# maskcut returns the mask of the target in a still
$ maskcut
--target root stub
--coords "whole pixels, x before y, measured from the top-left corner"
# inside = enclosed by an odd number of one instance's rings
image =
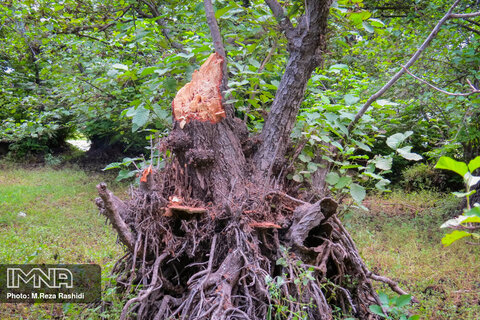
[[[130,201],[123,203],[127,216],[118,216],[126,221],[127,229],[121,228],[115,230],[131,234],[134,244],[127,247],[128,255],[115,266],[114,271],[118,276],[119,287],[126,292],[136,291],[136,296],[125,303],[121,318],[137,317],[141,319],[265,319],[269,316],[285,319],[295,315],[310,319],[331,319],[336,314],[346,315],[362,319],[375,319],[367,307],[380,303],[370,281],[371,276],[361,259],[350,237],[337,218],[332,213],[336,207],[332,199],[325,199],[314,204],[306,204],[299,200],[296,209],[291,210],[293,197],[253,197],[260,200],[244,199],[239,206],[225,204],[220,207],[202,204],[183,196],[184,202],[180,205],[173,206],[165,200],[173,188],[166,183],[163,190],[146,193],[140,190],[134,190]],[[99,191],[110,194],[108,190],[99,187]],[[278,223],[271,218],[281,219],[283,223]],[[171,209],[171,215],[164,214]]]

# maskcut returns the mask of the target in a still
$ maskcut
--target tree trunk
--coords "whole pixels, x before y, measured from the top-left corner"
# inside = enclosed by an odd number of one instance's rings
[[[133,191],[130,200],[123,203],[102,185],[98,186],[101,197],[96,203],[113,225],[128,253],[114,268],[125,291],[142,284],[142,290],[136,289],[136,296],[125,304],[121,318],[125,319],[134,312],[139,319],[291,319],[295,317],[307,319],[331,319],[336,315],[352,316],[362,319],[376,319],[369,311],[370,304],[380,304],[370,279],[372,275],[367,269],[348,233],[336,216],[337,203],[328,197],[312,204],[308,203],[285,186],[293,184],[280,177],[272,178],[272,167],[277,159],[284,157],[289,138],[309,77],[320,61],[325,45],[326,21],[331,1],[306,0],[307,11],[295,28],[283,16],[275,0],[266,1],[284,26],[289,43],[290,57],[268,120],[264,127],[261,144],[255,153],[244,123],[227,112],[221,102],[221,78],[224,60],[219,54],[212,55],[192,78],[192,82],[179,91],[173,103],[174,127],[169,136],[160,143],[159,148],[166,158],[167,165],[160,172],[150,167],[143,172],[139,189]]]

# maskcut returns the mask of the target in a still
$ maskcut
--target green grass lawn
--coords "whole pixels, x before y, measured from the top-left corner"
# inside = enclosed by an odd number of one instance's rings
[[[105,224],[105,219],[99,215],[93,199],[97,197],[95,185],[106,177],[72,169],[55,170],[46,168],[34,169],[5,168],[0,170],[0,263],[94,263],[102,266],[102,277],[106,279],[113,264],[121,255],[123,250],[116,242],[116,235],[110,226]],[[53,305],[1,304],[0,309],[0,319],[47,318],[63,312],[62,305]],[[126,190],[125,186],[114,185],[113,190],[120,194]],[[21,218],[22,213],[27,215]]]
[[[413,311],[424,319],[448,319],[471,320],[480,319],[480,247],[467,245],[463,240],[444,248],[440,240],[447,231],[438,227],[448,218],[446,216],[459,202],[449,196],[428,192],[416,194],[395,193],[386,197],[376,197],[369,199],[371,212],[359,211],[353,212],[350,218],[345,219],[346,225],[369,268],[375,273],[389,277],[399,282],[402,288],[420,300]],[[392,294],[386,286],[377,283],[379,290]]]
[[[399,282],[404,289],[417,297],[421,302],[412,310],[423,319],[456,319],[469,320],[480,319],[480,247],[471,247],[460,241],[447,248],[442,247],[440,240],[444,233],[439,227],[446,218],[444,214],[456,205],[455,200],[443,195],[424,193],[417,194],[395,193],[387,197],[377,196],[368,199],[366,205],[371,208],[370,212],[354,211],[343,218],[369,268],[377,274],[387,276]],[[48,168],[36,169],[5,168],[0,170],[0,263],[96,263],[102,265],[102,277],[105,284],[113,264],[122,254],[122,248],[116,244],[116,234],[99,214],[93,201],[97,197],[95,185],[107,177],[72,169],[53,170]],[[100,311],[82,312],[81,306],[54,304],[33,305],[23,304],[0,304],[0,319],[57,319],[100,318]],[[109,185],[119,197],[126,197],[126,185]],[[103,297],[117,303],[117,313],[122,304],[108,290]],[[379,290],[392,294],[384,285],[376,283]],[[104,313],[105,318],[116,319],[119,315]],[[26,213],[26,217],[19,217],[20,212]]]

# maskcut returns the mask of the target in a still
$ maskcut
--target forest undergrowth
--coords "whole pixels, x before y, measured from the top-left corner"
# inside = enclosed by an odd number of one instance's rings
[[[115,292],[105,286],[113,279],[108,275],[114,263],[122,254],[122,250],[115,240],[115,234],[96,212],[94,203],[95,191],[92,187],[100,178],[94,178],[79,170],[42,168],[32,169],[4,166],[0,172],[0,243],[1,263],[99,263],[102,267],[102,279],[105,289],[103,296],[108,302],[109,310],[99,309],[94,306],[52,304],[34,305],[22,304],[12,305],[0,304],[0,319],[37,318],[49,319],[58,317],[67,319],[88,318],[97,319],[101,315],[114,319],[121,313],[120,297],[115,296]],[[451,211],[456,209],[458,201],[448,195],[425,191],[412,193],[399,191],[391,194],[369,196],[364,204],[371,209],[367,211],[350,209],[343,213],[342,218],[369,269],[399,282],[402,288],[421,301],[413,307],[412,312],[424,319],[480,319],[480,278],[477,271],[480,248],[468,246],[461,242],[444,249],[440,241],[444,232],[439,227]],[[395,295],[385,286],[377,283],[377,289],[391,296]],[[126,185],[116,185],[113,189],[120,195],[127,190]],[[20,216],[20,212],[26,213],[25,217]]]

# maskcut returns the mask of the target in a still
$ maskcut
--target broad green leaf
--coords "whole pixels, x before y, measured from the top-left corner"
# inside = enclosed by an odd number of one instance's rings
[[[480,223],[480,217],[476,216],[471,216],[469,217],[465,217],[467,218],[462,221],[462,224],[469,223]]]
[[[291,178],[295,181],[301,183],[299,182],[303,182],[303,180],[304,180],[302,175],[298,174],[296,174]]]
[[[387,295],[383,292],[379,292],[378,294],[380,302],[383,304],[381,305],[389,305],[389,299]]]
[[[335,172],[331,172],[326,175],[325,181],[331,185],[333,185],[337,184],[340,178],[338,174]]]
[[[374,18],[370,18],[369,20],[368,18],[368,21],[372,26],[377,27],[385,27],[385,26],[384,22],[378,19]]]
[[[388,100],[382,99],[380,99],[375,102],[375,103],[381,106],[395,106],[399,104],[397,103],[395,103]]]
[[[401,308],[407,305],[411,302],[411,295],[407,295],[402,295],[395,300],[395,305],[399,308]]]
[[[478,176],[474,176],[469,172],[467,172],[464,176],[464,180],[466,184],[470,187],[474,186],[475,185],[480,182],[480,177]]]
[[[352,105],[356,103],[360,100],[360,98],[352,94],[347,94],[344,96],[345,104],[348,106]]]
[[[375,164],[376,168],[380,169],[381,170],[391,170],[393,161],[393,158],[389,157],[390,158],[378,157],[380,158],[376,159]]]
[[[475,159],[471,160],[468,164],[468,168],[472,174],[475,170],[479,168],[480,168],[480,156],[477,156]]]
[[[117,64],[113,64],[112,67],[116,69],[120,69],[123,70],[128,71],[129,69],[127,65],[121,64],[115,63]]]
[[[343,64],[335,64],[331,66],[330,65],[329,71],[332,71],[336,73],[340,72],[340,70],[344,70],[348,71],[349,69],[349,67],[347,65]]]
[[[301,154],[299,155],[299,159],[303,162],[307,163],[311,161],[312,159],[309,155]]]
[[[352,197],[356,202],[361,203],[364,199],[366,195],[366,191],[364,187],[359,185],[355,183],[352,183],[350,186],[350,193]]]
[[[145,125],[147,122],[149,118],[150,110],[147,109],[142,106],[144,105],[140,105],[136,110],[135,114],[132,119],[132,132],[134,132]]]
[[[467,232],[463,231],[456,230],[451,233],[444,236],[441,241],[442,241],[442,244],[446,247],[450,245],[454,242],[465,237],[471,236],[471,234]]]
[[[389,190],[385,188],[389,183],[390,185],[390,180],[386,179],[383,179],[381,180],[375,184],[375,186],[378,190],[383,191],[387,191]]]
[[[451,219],[450,219],[443,223],[440,227],[440,228],[455,227],[459,226],[467,217],[463,215],[461,215],[455,218]]]
[[[155,71],[154,69],[154,73],[158,75],[158,76],[162,76],[163,75],[169,71],[171,70],[168,68],[161,69],[157,68],[156,69]]]
[[[360,149],[370,152],[371,150],[371,148],[369,146],[362,142],[358,141],[354,141],[354,142]]]
[[[157,68],[155,67],[147,67],[143,69],[140,75],[141,77],[149,75],[154,73]]]
[[[169,112],[162,108],[158,104],[154,104],[153,106],[152,104],[153,111],[156,116],[161,120],[170,120],[169,117],[170,116]]]
[[[374,33],[374,28],[369,22],[365,21],[364,22],[363,20],[362,25],[365,30],[366,31],[370,33]]]
[[[475,206],[469,210],[465,211],[464,214],[466,216],[475,216],[480,217],[480,208],[479,206]]]
[[[336,189],[341,189],[348,185],[352,182],[352,178],[348,176],[341,176],[339,180],[335,186]]]
[[[394,150],[396,150],[399,146],[406,138],[404,134],[402,133],[396,133],[387,138],[386,144],[391,148]]]
[[[378,305],[372,305],[370,306],[369,307],[370,311],[371,311],[375,314],[383,317],[386,318],[386,316],[383,312],[382,308]]]
[[[467,172],[468,174],[468,169],[467,165],[463,162],[460,162],[446,156],[442,156],[439,160],[435,166],[435,168],[440,169],[444,169],[456,172],[457,173],[461,176],[464,177]]]
[[[225,7],[216,11],[215,14],[215,18],[218,19],[224,15],[226,13],[233,8],[235,7],[232,6],[228,6],[226,7]]]
[[[135,170],[133,171],[128,170],[124,169],[122,169],[118,174],[116,181],[120,181],[131,177],[135,176],[136,172]]]
[[[476,194],[476,190],[473,190],[467,193],[468,192],[452,192],[453,196],[454,194],[455,196],[460,198],[473,195],[475,192]]]
[[[314,172],[317,170],[319,165],[317,165],[317,164],[313,162],[309,162],[307,165],[307,167],[308,171],[313,173]]]
[[[423,158],[422,156],[416,153],[410,152],[411,148],[411,146],[407,146],[407,147],[397,149],[396,151],[397,151],[399,155],[408,160],[417,161],[422,160]]]
[[[112,169],[117,168],[118,168],[123,164],[119,162],[116,162],[108,164],[105,168],[102,169],[103,171]]]

